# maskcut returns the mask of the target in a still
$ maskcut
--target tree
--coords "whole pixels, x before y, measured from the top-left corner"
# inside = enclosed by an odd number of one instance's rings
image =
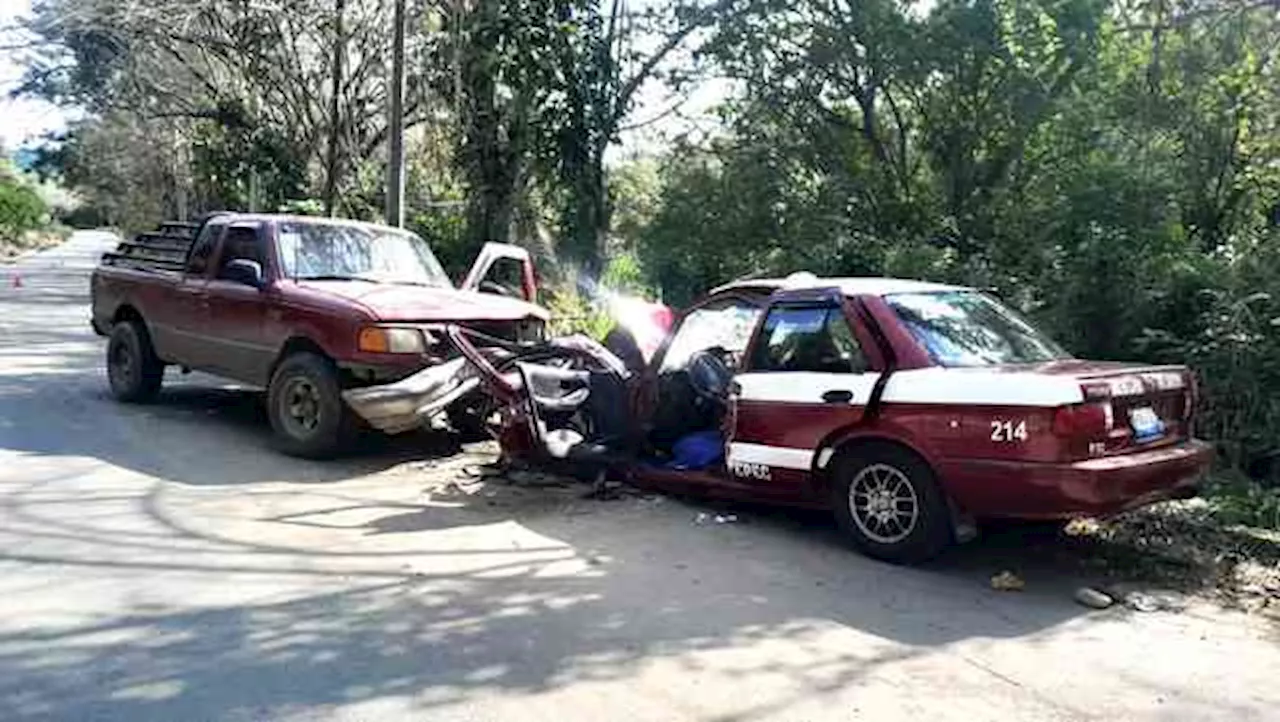
[[[624,0],[581,0],[576,3],[560,0],[557,11],[564,24],[555,38],[558,72],[564,83],[564,101],[557,118],[555,165],[562,195],[560,216],[562,249],[567,256],[582,264],[592,273],[597,272],[611,213],[605,167],[605,153],[618,139],[618,133],[633,107],[638,92],[648,82],[661,79],[664,64],[700,30],[710,26],[732,6],[728,0],[707,4],[683,1],[664,7],[652,6],[634,13]],[[651,48],[642,48],[643,41],[650,40]]]

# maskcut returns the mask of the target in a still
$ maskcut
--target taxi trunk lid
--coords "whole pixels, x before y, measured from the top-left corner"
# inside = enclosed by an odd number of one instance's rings
[[[1046,375],[1071,377],[1080,384],[1085,403],[1060,410],[1055,422],[1055,432],[1064,438],[1068,457],[1081,458],[1128,453],[1183,441],[1190,437],[1196,394],[1194,376],[1187,367],[1179,365],[1146,365],[1075,360],[1062,360],[1038,365],[1033,371]]]

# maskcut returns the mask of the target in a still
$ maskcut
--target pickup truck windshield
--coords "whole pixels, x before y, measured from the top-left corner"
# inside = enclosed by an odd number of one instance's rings
[[[973,291],[945,291],[941,292],[894,294],[887,296],[886,300],[912,334],[938,364],[950,367],[982,366],[1032,363],[1071,358],[1061,347],[1035,329],[1015,313],[984,294]]]
[[[322,223],[288,222],[279,225],[278,249],[285,276],[295,279],[349,279],[376,282],[448,287],[452,284],[425,241],[412,233],[367,226]]]

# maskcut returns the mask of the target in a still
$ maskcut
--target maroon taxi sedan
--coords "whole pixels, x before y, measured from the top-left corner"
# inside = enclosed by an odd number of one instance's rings
[[[876,558],[905,563],[925,560],[974,529],[976,522],[996,518],[1055,519],[1109,515],[1158,500],[1189,496],[1212,458],[1209,445],[1191,437],[1196,385],[1188,368],[1084,361],[1075,358],[988,294],[970,288],[885,278],[822,278],[800,274],[785,279],[740,281],[716,289],[677,319],[666,339],[643,367],[621,368],[620,357],[583,342],[495,355],[466,330],[450,334],[475,377],[496,399],[494,427],[508,457],[596,468],[648,487],[764,502],[830,508],[856,548]]]

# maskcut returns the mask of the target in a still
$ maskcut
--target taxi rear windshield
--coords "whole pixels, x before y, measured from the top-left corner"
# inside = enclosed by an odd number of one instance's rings
[[[891,294],[885,298],[909,331],[939,365],[951,367],[988,366],[1006,364],[1027,364],[1069,358],[1068,354],[1053,341],[1035,329],[1017,314],[985,294],[974,291],[957,290],[936,292]]]

